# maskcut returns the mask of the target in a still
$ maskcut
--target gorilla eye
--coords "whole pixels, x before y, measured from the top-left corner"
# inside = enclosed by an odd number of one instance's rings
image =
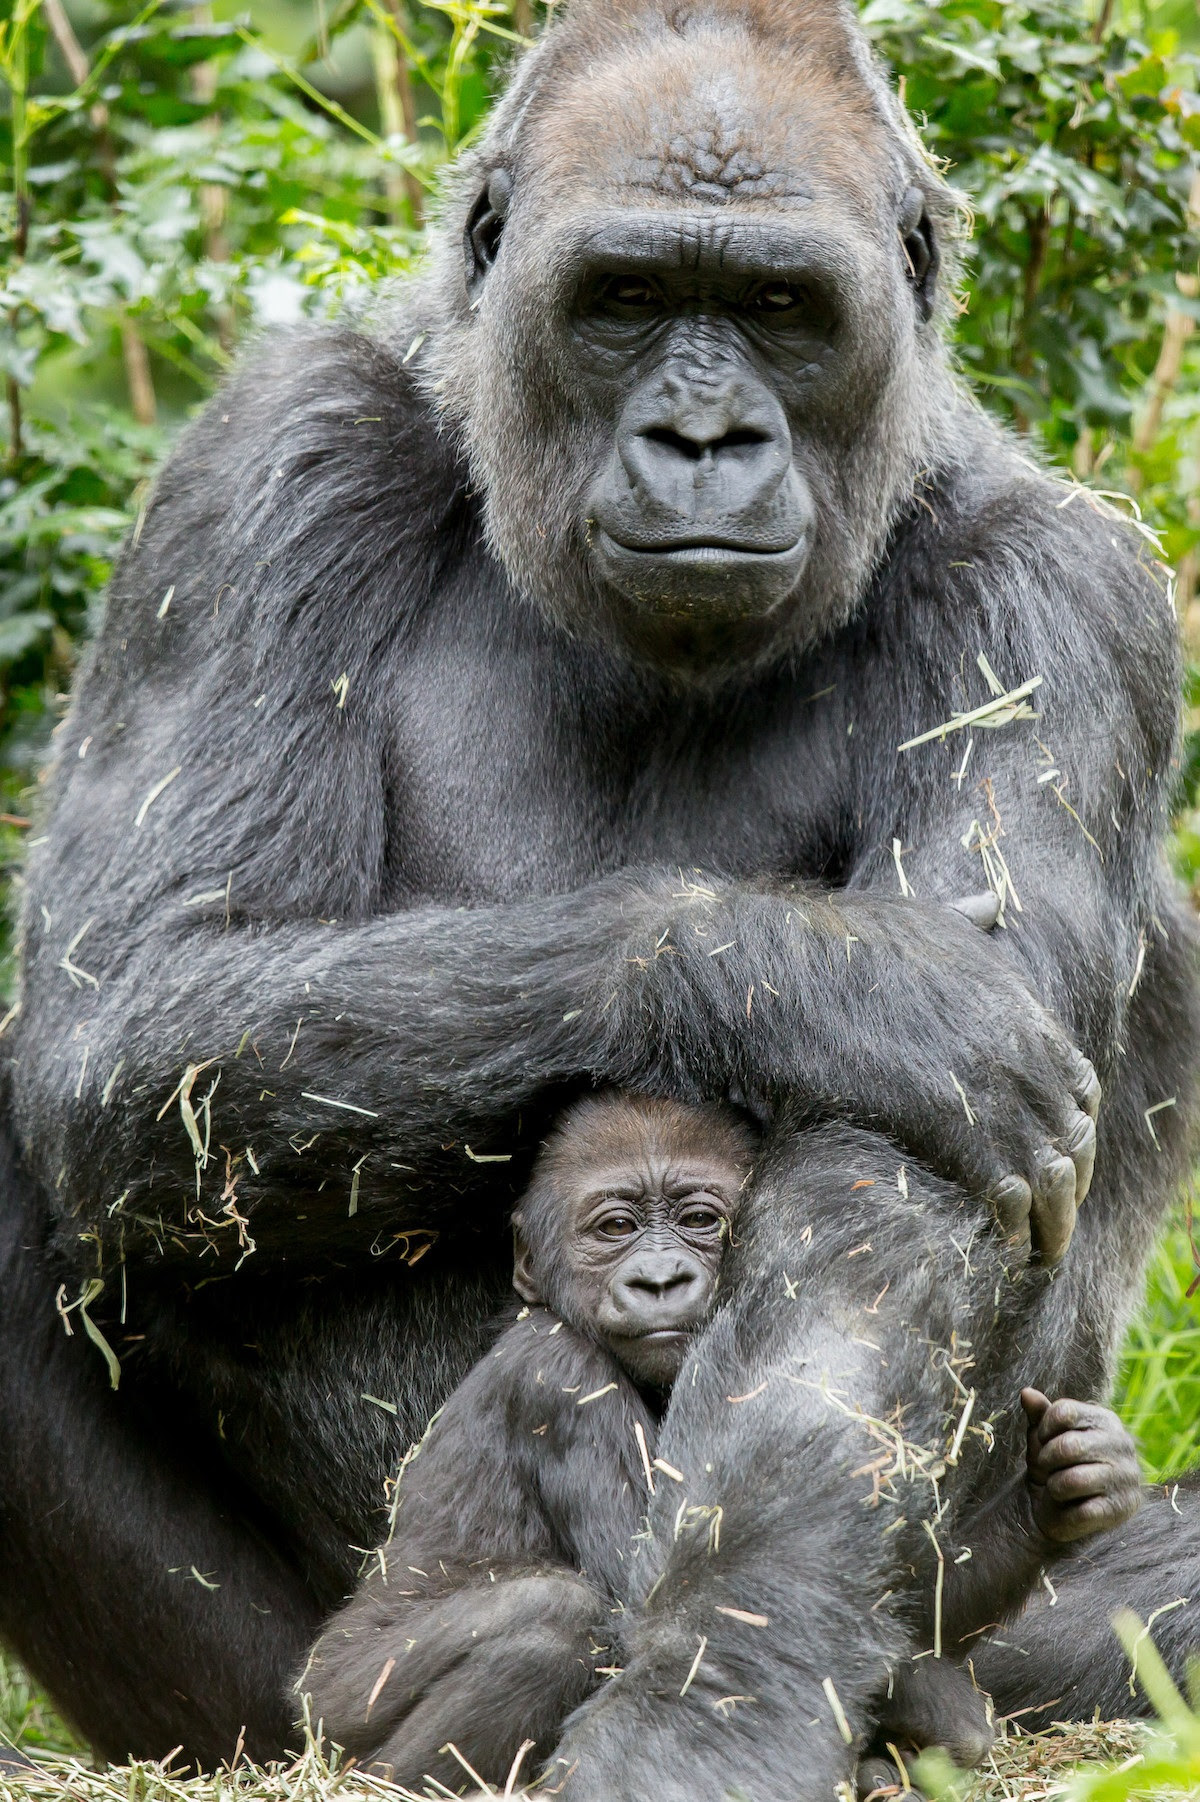
[[[655,309],[660,305],[660,295],[656,286],[648,280],[633,276],[612,276],[602,283],[598,293],[598,298],[602,304],[616,308],[644,310]]]
[[[932,226],[921,190],[912,187],[905,195],[898,224],[908,277],[914,290],[921,317],[928,320],[933,309],[933,290],[939,259]]]
[[[492,267],[498,254],[505,220],[511,199],[512,179],[506,170],[500,169],[493,172],[487,187],[477,200],[467,220],[464,236],[464,249],[469,284],[477,283]]]
[[[766,285],[757,290],[751,299],[751,306],[760,313],[779,314],[792,310],[801,305],[807,297],[803,289],[793,284],[780,282]]]
[[[714,1209],[704,1206],[693,1206],[681,1215],[679,1224],[684,1228],[691,1231],[705,1231],[710,1232],[721,1227],[723,1217]]]
[[[606,1216],[597,1223],[595,1230],[604,1237],[614,1239],[627,1237],[637,1231],[637,1223],[630,1214],[614,1213]]]

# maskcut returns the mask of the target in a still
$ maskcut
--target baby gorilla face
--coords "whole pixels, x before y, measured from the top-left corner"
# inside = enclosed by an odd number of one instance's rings
[[[717,1273],[732,1213],[731,1172],[717,1162],[697,1159],[692,1166],[655,1168],[638,1161],[597,1174],[598,1182],[577,1202],[572,1232],[577,1279],[581,1292],[589,1297],[593,1326],[636,1382],[666,1388],[675,1381],[692,1336],[707,1318],[714,1297]]]
[[[677,1376],[692,1338],[708,1317],[737,1196],[750,1165],[751,1134],[727,1108],[682,1106],[614,1092],[586,1100],[563,1117],[545,1148],[515,1220],[517,1254],[514,1284],[525,1300],[545,1302],[571,1324],[604,1341],[636,1383],[668,1389]]]

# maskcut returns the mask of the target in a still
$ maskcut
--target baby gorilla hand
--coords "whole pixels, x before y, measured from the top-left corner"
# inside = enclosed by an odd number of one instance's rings
[[[1140,1504],[1140,1474],[1134,1442],[1116,1415],[1105,1407],[1064,1398],[1053,1402],[1033,1388],[1021,1391],[1021,1400],[1029,1425],[1027,1444],[1027,1485],[1035,1527],[1051,1542],[1061,1545],[1119,1526],[1136,1512]]]

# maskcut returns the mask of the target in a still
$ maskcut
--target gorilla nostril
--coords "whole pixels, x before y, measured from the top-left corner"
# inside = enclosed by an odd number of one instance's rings
[[[757,447],[770,442],[769,435],[752,427],[732,429],[708,439],[691,437],[667,427],[654,427],[641,432],[640,437],[686,460],[696,462],[707,456],[717,457],[728,451]]]
[[[691,1272],[678,1271],[661,1279],[647,1274],[629,1278],[629,1288],[658,1299],[676,1295],[681,1289],[690,1289],[696,1280]]]

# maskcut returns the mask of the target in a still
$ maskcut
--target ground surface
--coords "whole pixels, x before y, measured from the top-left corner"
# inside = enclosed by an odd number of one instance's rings
[[[160,1766],[148,1765],[93,1771],[77,1761],[47,1759],[38,1770],[21,1774],[0,1770],[0,1802],[121,1802],[324,1802],[336,1795],[340,1802],[402,1802],[408,1793],[352,1770],[331,1773],[321,1758],[312,1752],[293,1765],[264,1771],[245,1766],[204,1779],[177,1778]],[[1070,1781],[1081,1764],[1127,1765],[1131,1777],[1145,1745],[1144,1731],[1132,1723],[1118,1722],[1095,1725],[1056,1726],[1035,1735],[1023,1735],[1010,1726],[986,1763],[964,1787],[955,1786],[958,1802],[1041,1802],[1069,1794]],[[1142,1790],[1143,1795],[1179,1796],[1188,1790]]]

